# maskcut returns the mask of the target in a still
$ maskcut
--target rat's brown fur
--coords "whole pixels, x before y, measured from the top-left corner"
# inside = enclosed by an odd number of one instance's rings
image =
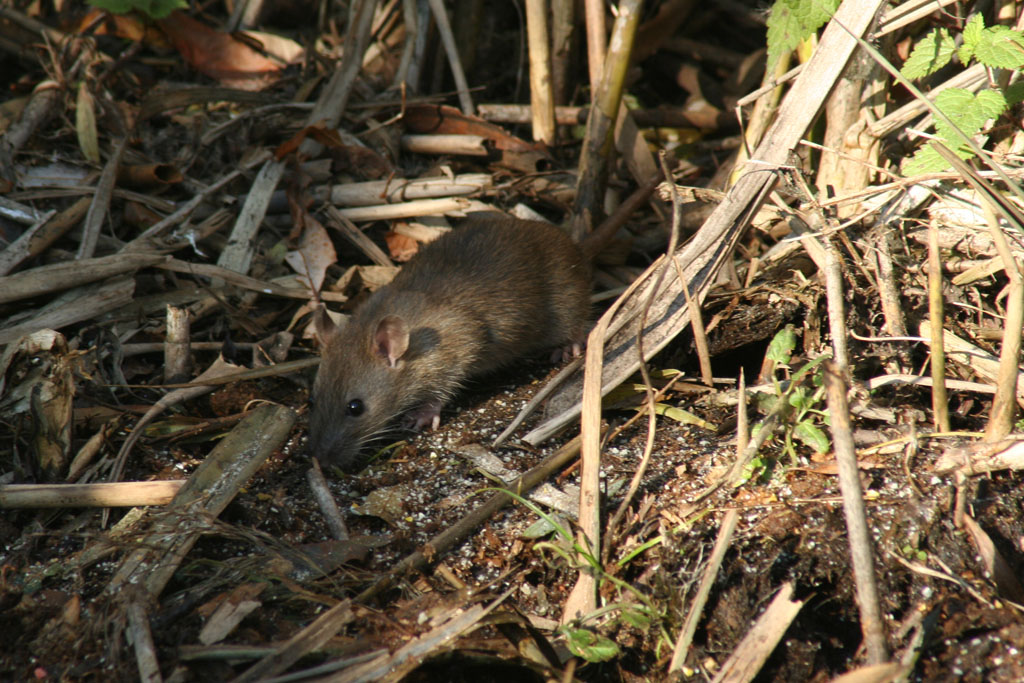
[[[426,246],[399,273],[391,283],[372,294],[343,327],[335,328],[323,314],[319,320],[323,357],[312,391],[309,435],[311,452],[320,460],[346,468],[352,466],[362,446],[385,431],[396,416],[426,404],[435,412],[467,379],[544,350],[583,342],[589,321],[590,265],[588,255],[561,230],[548,224],[491,216],[473,219]]]

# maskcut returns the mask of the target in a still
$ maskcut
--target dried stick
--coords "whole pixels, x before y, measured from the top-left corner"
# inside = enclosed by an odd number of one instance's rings
[[[345,624],[350,622],[354,617],[349,600],[344,600],[317,617],[313,622],[295,634],[281,646],[233,679],[230,683],[253,683],[267,680],[288,668],[306,654],[319,648],[332,638]]]
[[[552,88],[550,47],[548,35],[548,3],[544,0],[525,0],[527,26],[533,135],[534,140],[549,146],[554,144],[556,131]]]
[[[325,520],[332,535],[336,540],[349,540],[349,533],[343,517],[329,489],[318,460],[314,458],[312,462],[312,466],[307,472],[307,481],[310,486],[314,499],[320,508]]]
[[[827,307],[834,358],[838,366],[848,373],[850,368],[843,290],[843,278],[840,255],[837,248],[831,239],[825,238],[824,240]]]
[[[945,372],[946,362],[943,337],[944,333],[944,303],[942,291],[942,279],[936,221],[932,220],[929,225],[928,281],[929,287],[929,318],[932,336],[931,353],[932,401],[934,427],[939,432],[950,432],[950,423],[948,409],[948,401],[945,383]]]
[[[190,345],[190,321],[188,309],[168,305],[166,311],[166,337],[164,347],[164,383],[174,383],[188,381],[189,375],[191,350]]]
[[[412,61],[415,53],[415,47],[419,32],[416,0],[402,0],[403,21],[405,32],[405,40],[401,57],[392,86],[403,88],[410,88],[416,91],[416,84],[410,77]],[[406,91],[402,90],[403,96]]]
[[[31,96],[18,121],[9,127],[0,139],[0,175],[10,181],[15,180],[15,170],[13,164],[14,157],[35,132],[42,127],[57,111],[65,89],[53,80],[45,80],[36,85]],[[30,20],[21,13],[0,6],[0,16],[13,22],[18,22],[19,18],[38,23]],[[61,40],[63,35],[53,31],[54,43]],[[52,29],[41,26],[37,30],[44,34]]]
[[[573,0],[551,0],[551,48],[552,92],[555,105],[564,105],[569,101],[574,84],[570,79],[570,71],[572,64],[571,54],[576,32],[575,18],[576,4]]]
[[[147,535],[123,561],[106,588],[108,594],[113,595],[129,586],[138,585],[150,597],[158,597],[206,526],[198,522],[204,516],[217,517],[226,507],[233,497],[270,455],[284,443],[296,419],[296,414],[284,406],[264,405],[256,409],[219,442],[176,495],[171,507],[157,519]]]
[[[164,505],[171,501],[185,482],[181,480],[162,480],[158,481],[111,483],[73,484],[15,484],[0,486],[0,509],[27,508],[125,507]]]
[[[588,64],[589,79],[592,99],[595,98],[599,89],[604,68],[607,38],[605,11],[605,2],[601,0],[585,0],[585,12]]]
[[[648,369],[643,359],[643,331],[645,327],[650,306],[660,289],[668,269],[666,263],[648,296],[647,305],[639,319],[637,327],[637,352],[640,357],[639,367],[644,381],[648,421],[648,432],[644,450],[639,464],[630,482],[628,489],[616,511],[609,522],[602,557],[607,560],[610,555],[612,539],[616,537],[616,530],[630,505],[648,468],[656,434],[657,420],[657,412],[655,404],[655,394]],[[674,183],[670,183],[673,202],[673,213],[670,240],[665,254],[672,256],[678,243],[682,213],[682,206]],[[660,157],[664,177],[671,177],[664,151]],[[583,493],[581,489],[581,518],[583,506]],[[598,394],[598,401],[600,401],[599,391],[595,389]],[[599,501],[599,494],[594,498]]]
[[[257,154],[241,164],[240,168],[229,173],[181,206],[175,211],[160,221],[148,228],[142,233],[122,247],[121,252],[134,251],[144,251],[152,248],[151,241],[155,239],[168,229],[179,226],[201,203],[256,165],[267,160],[267,154]]]
[[[352,220],[340,210],[329,205],[325,208],[329,219],[328,226],[338,231],[349,241],[360,250],[374,263],[381,266],[393,267],[394,263],[382,249],[353,224]],[[399,204],[394,206],[403,206]]]
[[[595,217],[599,214],[602,206],[615,121],[618,112],[637,27],[639,23],[641,0],[622,0],[610,43],[612,49],[605,62],[599,87],[594,96],[594,105],[590,112],[580,159],[577,186],[577,194],[573,212],[573,223],[570,233],[577,242],[581,241]]]
[[[435,19],[436,23],[452,72],[463,113],[470,116],[474,115],[474,107],[465,74],[461,64],[456,43],[449,19],[442,0],[428,0]]]
[[[74,288],[88,283],[144,268],[165,261],[168,257],[151,253],[139,253],[104,256],[44,265],[10,275],[0,277],[0,303],[8,303]]]
[[[876,279],[888,334],[895,336],[907,336],[907,330],[899,297],[899,291],[896,285],[888,232],[881,232],[875,241]]]
[[[1015,399],[1021,347],[1021,334],[1019,330],[1024,329],[1024,286],[1018,261],[1014,258],[991,205],[986,201],[983,205],[987,221],[1009,282],[1006,319],[1003,327],[1004,331],[1000,353],[999,373],[996,382],[996,390],[986,428],[985,440],[991,442],[1005,438],[1012,430],[1017,407]],[[1008,220],[1013,221],[1013,217],[1007,216]]]
[[[738,519],[737,509],[729,509],[723,518],[711,556],[704,571],[699,588],[692,602],[680,635],[676,642],[669,668],[669,673],[679,671],[684,664],[688,651],[707,600],[732,539]]]
[[[830,417],[833,441],[838,465],[838,472],[850,545],[861,625],[870,664],[885,663],[889,657],[875,576],[870,532],[868,527],[851,427],[843,373],[834,361],[825,361],[823,374]]]
[[[102,172],[96,187],[92,202],[87,213],[77,257],[79,259],[91,258],[95,251],[101,229],[108,210],[117,175],[117,170],[127,144],[129,136],[125,135],[117,144],[107,161]]]
[[[82,197],[72,205],[55,215],[49,216],[23,233],[0,253],[0,276],[7,275],[20,264],[39,255],[77,224],[86,213],[91,202],[91,197]]]
[[[139,676],[138,680],[144,683],[160,683],[162,678],[150,627],[149,616],[146,608],[140,600],[133,600],[128,604],[127,611],[128,629],[131,635],[131,641],[134,647]]]

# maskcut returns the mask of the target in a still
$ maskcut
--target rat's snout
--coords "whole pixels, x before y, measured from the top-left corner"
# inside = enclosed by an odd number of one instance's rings
[[[360,448],[359,443],[346,434],[333,433],[315,429],[311,425],[307,437],[306,453],[326,466],[338,467],[345,471],[351,471],[357,461]]]
[[[325,465],[339,467],[347,471],[357,457],[361,443],[357,434],[353,433],[346,417],[337,410],[332,410],[332,401],[310,401],[309,419],[306,449],[307,453]]]

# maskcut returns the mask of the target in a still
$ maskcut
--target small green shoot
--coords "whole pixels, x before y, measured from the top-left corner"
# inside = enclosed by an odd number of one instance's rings
[[[790,407],[790,419],[786,421],[784,440],[784,450],[794,462],[797,458],[794,441],[798,441],[820,453],[829,452],[830,440],[820,425],[828,425],[828,414],[822,407],[825,393],[819,365],[830,356],[824,355],[811,360],[792,373],[788,383],[784,388],[777,377],[773,377],[776,395],[759,398],[759,405],[767,411],[773,409],[779,400],[784,400]],[[779,367],[788,367],[796,346],[796,335],[791,325],[776,333],[769,345],[765,355]],[[743,482],[765,474],[769,465],[758,456],[748,464],[744,471]],[[811,387],[804,386],[804,379],[810,375]]]

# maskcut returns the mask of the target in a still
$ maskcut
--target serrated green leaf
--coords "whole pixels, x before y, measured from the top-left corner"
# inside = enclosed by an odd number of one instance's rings
[[[901,70],[904,77],[912,80],[921,78],[936,72],[949,63],[956,48],[955,42],[947,29],[935,29],[916,44]]]
[[[827,453],[830,447],[830,441],[823,431],[815,425],[809,420],[805,420],[796,424],[793,431],[793,436],[800,441],[809,447],[814,449],[818,453]]]
[[[566,628],[564,631],[567,638],[566,642],[569,649],[573,654],[580,657],[589,662],[598,662],[610,660],[618,656],[619,652],[617,645],[611,640],[604,636],[585,629]]]
[[[970,47],[973,50],[978,44],[985,29],[984,19],[981,12],[972,15],[965,25],[963,33],[963,44]]]
[[[776,0],[767,21],[768,69],[772,69],[781,55],[796,48],[800,41],[810,36],[828,21],[838,6],[840,0]]]
[[[905,159],[901,167],[901,174],[906,177],[940,172],[950,170],[950,165],[929,143],[917,150],[912,157]],[[964,159],[971,158],[973,152],[965,155],[958,151],[957,155]]]
[[[999,68],[1014,69],[1024,66],[1024,35],[1005,26],[994,26],[983,31],[974,50],[974,56],[983,64],[992,68]]]
[[[981,13],[975,13],[965,26],[963,34],[963,41],[957,52],[958,58],[962,64],[967,65],[973,56],[984,29],[984,21]]]
[[[1002,115],[1008,108],[1008,104],[1004,93],[996,89],[986,89],[977,93],[975,100],[986,120],[991,119],[995,119]]]
[[[989,118],[993,118],[989,112],[998,109],[996,99],[988,96],[980,99],[970,92],[959,88],[949,88],[936,95],[935,106],[945,114],[964,135],[971,137],[978,133]],[[944,121],[936,117],[935,126],[937,134],[953,150],[964,146],[960,135]],[[1005,100],[1002,98],[1002,108],[1005,109]]]

